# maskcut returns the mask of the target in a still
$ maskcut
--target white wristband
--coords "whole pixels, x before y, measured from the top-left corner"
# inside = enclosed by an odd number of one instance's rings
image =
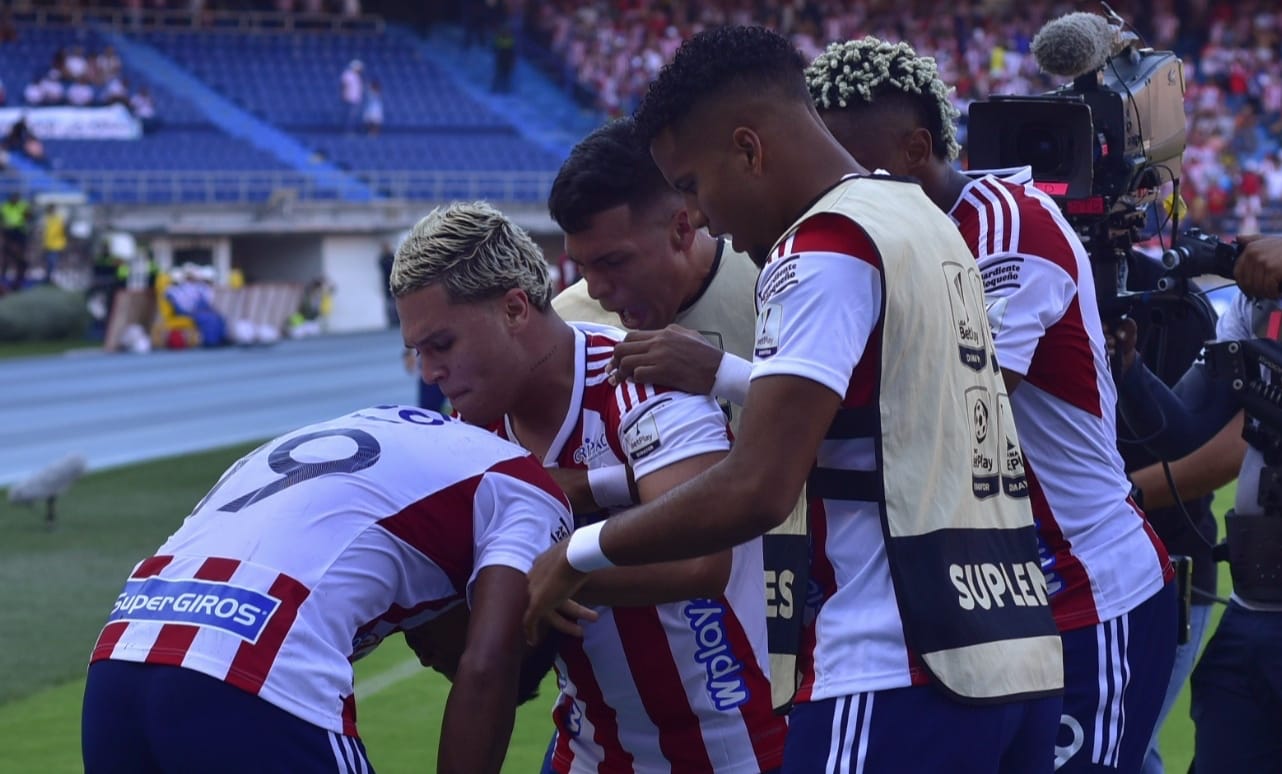
[[[752,363],[726,351],[723,355],[715,375],[712,391],[713,396],[725,399],[738,406],[742,407],[745,403],[752,372]]]
[[[633,499],[628,483],[628,470],[626,465],[612,465],[607,467],[590,468],[587,473],[588,483],[594,500],[599,507],[606,508],[622,507],[632,505]]]
[[[585,573],[616,566],[604,554],[600,545],[600,534],[605,522],[601,521],[575,530],[572,534],[567,546],[566,558],[571,567],[580,572]]]

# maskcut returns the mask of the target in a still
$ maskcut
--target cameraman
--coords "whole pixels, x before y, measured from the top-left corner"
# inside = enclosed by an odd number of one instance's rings
[[[1187,600],[1186,641],[1177,646],[1172,674],[1144,762],[1141,774],[1161,774],[1165,770],[1160,752],[1160,731],[1193,668],[1210,619],[1211,605],[1217,594],[1217,571],[1211,551],[1217,536],[1217,524],[1211,508],[1212,495],[1218,488],[1236,479],[1246,445],[1241,436],[1242,416],[1240,411],[1211,441],[1190,455],[1168,464],[1173,490],[1163,465],[1138,441],[1129,437],[1125,422],[1119,420],[1119,448],[1133,486],[1132,493],[1175,562],[1180,557],[1187,557],[1192,568],[1180,580],[1193,588]],[[1213,335],[1214,313],[1209,303],[1194,309],[1154,309],[1152,315],[1131,315],[1157,322],[1161,311],[1160,325],[1140,330],[1136,340],[1144,357],[1164,383],[1174,385],[1198,355],[1205,340]],[[1155,290],[1166,269],[1154,258],[1134,251],[1128,269],[1127,288],[1134,291]]]
[[[1257,602],[1235,593],[1192,676],[1192,714],[1196,727],[1196,771],[1200,774],[1211,772],[1277,771],[1282,751],[1282,641],[1282,605]],[[1123,416],[1136,436],[1145,439],[1147,448],[1162,459],[1178,459],[1189,454],[1221,431],[1242,409],[1228,381],[1213,380],[1205,363],[1196,362],[1171,390],[1136,356],[1136,325],[1126,320],[1113,333],[1118,363],[1119,404]],[[1241,237],[1245,248],[1234,270],[1241,290],[1216,326],[1219,341],[1282,337],[1282,305],[1278,302],[1282,272],[1282,237]],[[1248,446],[1239,473],[1235,508],[1227,518],[1264,514],[1258,501],[1260,474],[1265,464],[1261,450]],[[1247,427],[1258,424],[1248,415]]]

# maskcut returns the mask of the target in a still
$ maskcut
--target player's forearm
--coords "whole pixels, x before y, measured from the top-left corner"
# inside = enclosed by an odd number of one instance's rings
[[[728,581],[731,562],[730,552],[722,552],[713,556],[641,566],[609,568],[592,573],[588,582],[574,597],[582,604],[614,606],[647,606],[699,598],[715,598],[722,594]]]
[[[1191,454],[1169,464],[1170,472],[1180,499],[1187,501],[1204,497],[1237,478],[1247,445],[1241,436],[1243,418],[1240,412],[1212,440]],[[1175,504],[1175,496],[1170,487],[1161,463],[1145,467],[1130,474],[1133,483],[1142,493],[1144,507],[1148,509],[1165,508]]]
[[[473,668],[461,663],[448,698],[441,730],[438,764],[438,774],[499,774],[513,729],[516,699],[514,667],[510,668],[513,675],[504,674],[505,669]],[[514,644],[513,651],[522,650]]]
[[[797,497],[795,492],[781,510],[773,506],[779,487],[770,492],[758,483],[758,476],[747,471],[737,474],[733,451],[723,462],[708,469],[704,474],[677,487],[655,500],[608,519],[602,533],[602,548],[615,564],[637,565],[698,557],[726,550],[763,534],[784,521]]]

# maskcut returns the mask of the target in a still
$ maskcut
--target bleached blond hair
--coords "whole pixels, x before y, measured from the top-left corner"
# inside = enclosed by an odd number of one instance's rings
[[[418,222],[396,252],[389,279],[389,288],[393,296],[398,298],[435,283],[443,285],[451,302],[470,302],[495,298],[514,288],[522,288],[537,310],[546,311],[550,305],[551,286],[547,264],[540,249],[525,231],[488,203],[479,201],[468,203],[457,202],[434,210]]]
[[[935,141],[936,152],[947,161],[955,160],[960,152],[955,123],[961,112],[949,100],[953,89],[942,83],[934,57],[919,56],[906,42],[891,43],[871,36],[858,40],[833,43],[807,67],[806,78],[812,99],[820,111],[851,109],[875,105],[879,99],[893,94],[915,99],[923,122]]]

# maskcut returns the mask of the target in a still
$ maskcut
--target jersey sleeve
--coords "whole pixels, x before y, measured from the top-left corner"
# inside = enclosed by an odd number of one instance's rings
[[[528,572],[536,557],[555,543],[569,536],[573,523],[564,494],[533,457],[523,457],[504,461],[490,468],[483,476],[475,492],[473,504],[474,552],[473,570],[467,585],[468,600],[470,605],[472,587],[480,570],[489,566],[499,565],[511,567],[523,573]]]
[[[1258,337],[1254,330],[1254,303],[1243,293],[1237,292],[1222,316],[1217,320],[1216,333],[1217,339],[1223,341],[1249,339]]]
[[[1056,262],[1041,256],[1011,252],[995,254],[982,258],[979,262],[989,320],[1000,364],[1004,368],[1026,375],[1039,342],[1049,328],[1064,316],[1076,297],[1078,286],[1073,276]]]
[[[883,294],[879,255],[862,230],[850,220],[833,216],[818,224],[805,223],[792,240],[792,253],[767,265],[759,279],[757,292],[758,312],[752,380],[779,374],[803,377],[819,383],[844,397],[852,372],[863,356],[870,335],[880,319]]]
[[[729,450],[730,443],[726,415],[711,396],[698,396],[650,385],[639,385],[626,380],[615,389],[615,406],[611,414],[611,429],[625,458],[638,480],[651,473],[680,461],[704,454]]]

